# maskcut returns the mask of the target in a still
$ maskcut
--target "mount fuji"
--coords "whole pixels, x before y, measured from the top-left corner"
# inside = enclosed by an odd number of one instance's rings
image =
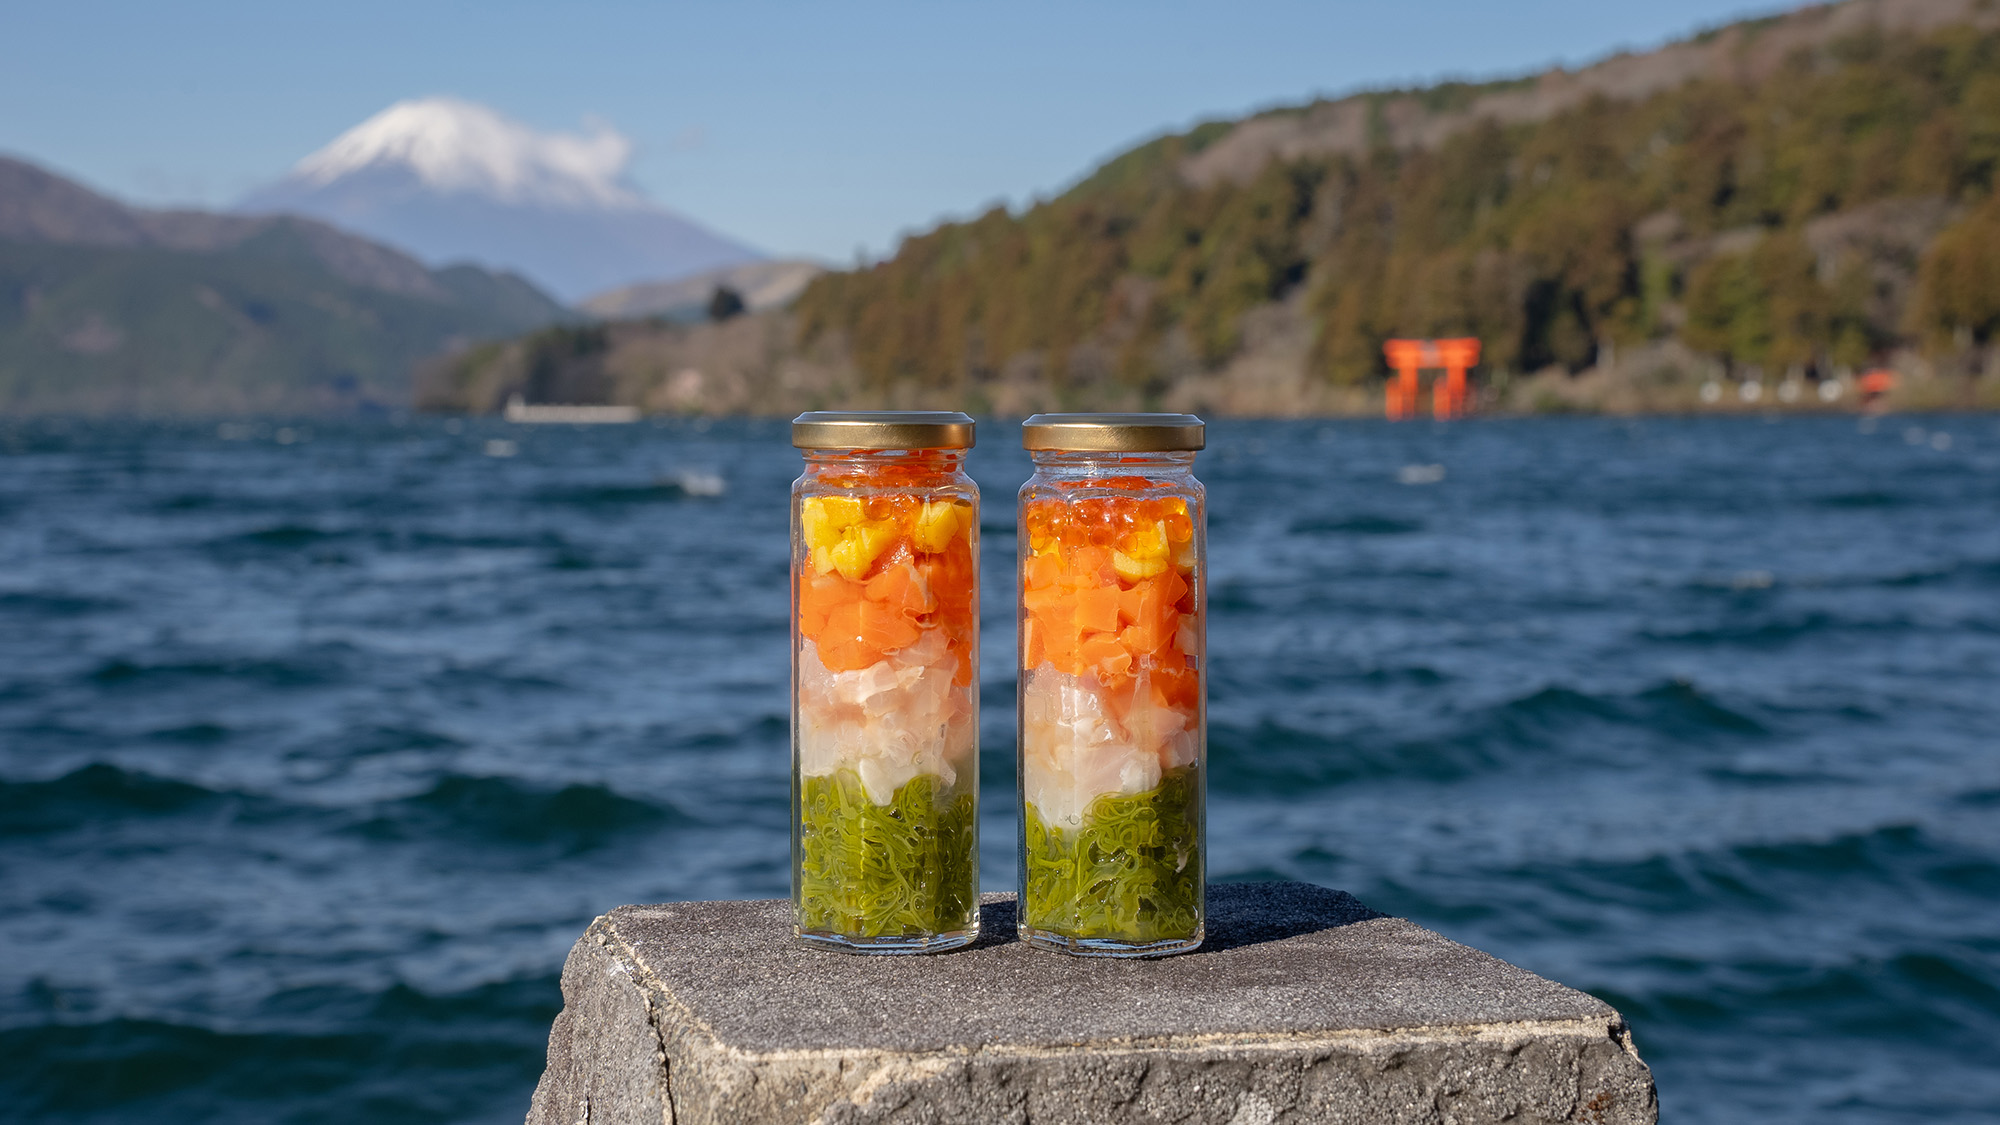
[[[285,178],[242,199],[238,211],[301,213],[400,247],[435,265],[467,261],[522,273],[567,302],[635,282],[667,280],[759,260],[763,255],[648,200],[625,175],[633,147],[628,139],[601,122],[584,133],[543,133],[482,105],[454,98],[435,97],[398,102],[299,162]]]

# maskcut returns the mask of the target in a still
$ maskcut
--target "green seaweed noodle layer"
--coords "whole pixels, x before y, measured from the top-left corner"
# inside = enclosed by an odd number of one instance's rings
[[[888,805],[875,805],[855,772],[841,769],[832,775],[802,778],[798,926],[803,930],[856,938],[923,937],[965,929],[976,906],[976,804],[972,792],[952,793],[934,776],[920,774],[899,788]]]
[[[1104,939],[1142,944],[1193,937],[1199,927],[1203,877],[1199,840],[1199,785],[1194,767],[1169,770],[1155,789],[1139,794],[1098,797],[1086,810],[1082,827],[1073,830],[1047,827],[1032,804],[1026,808],[1026,833],[1024,922],[1036,929],[1078,939]]]

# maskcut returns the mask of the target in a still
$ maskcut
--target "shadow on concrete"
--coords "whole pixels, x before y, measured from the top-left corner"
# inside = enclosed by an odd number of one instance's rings
[[[1200,956],[1286,939],[1386,916],[1366,906],[1346,892],[1295,882],[1264,883],[1210,884],[1207,889],[1207,935],[1202,947],[1187,956]]]
[[[1017,908],[1013,896],[990,896],[982,896],[981,913],[981,937],[968,948],[977,949],[1018,942],[1017,931]]]
[[[1297,882],[1268,882],[1264,883],[1210,884],[1206,889],[1208,918],[1206,937],[1200,949],[1180,956],[1198,956],[1282,940],[1385,916],[1344,892]],[[1012,895],[984,895],[981,907],[981,937],[966,949],[978,949],[1016,942],[1017,906]]]

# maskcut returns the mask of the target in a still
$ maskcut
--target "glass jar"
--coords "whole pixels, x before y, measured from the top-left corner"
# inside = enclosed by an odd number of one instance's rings
[[[961,462],[973,442],[974,421],[964,414],[936,412],[809,412],[794,419],[793,444],[803,450],[807,466],[792,488],[792,878],[795,936],[806,945],[852,952],[907,953],[939,951],[971,943],[978,935],[977,827],[978,737],[978,492]]]
[[[1205,640],[1205,498],[1191,470],[1206,429],[1195,416],[1166,414],[1044,414],[1026,419],[1022,436],[1036,469],[1019,496],[1019,937],[1032,945],[1092,956],[1157,956],[1195,949],[1204,936]]]

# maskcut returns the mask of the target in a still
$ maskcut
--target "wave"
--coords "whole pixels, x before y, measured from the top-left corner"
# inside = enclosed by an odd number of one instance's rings
[[[1771,733],[1764,724],[1745,714],[1723,705],[1688,681],[1677,679],[1656,685],[1637,694],[1628,705],[1618,709],[1618,718],[1663,733],[1671,734],[1692,740],[1716,733],[1761,736]]]
[[[513,670],[506,659],[490,659],[477,662],[453,663],[425,674],[421,681],[425,690],[439,693],[447,697],[462,699],[471,694],[501,692],[511,696],[517,693],[542,692],[556,692],[570,690],[571,685],[562,680],[538,673]]]
[[[155,741],[196,745],[210,745],[224,743],[236,736],[236,730],[218,723],[204,721],[157,729],[147,733],[147,737]]]
[[[2000,560],[1984,559],[1961,561],[1939,568],[1910,571],[1870,580],[1868,584],[1891,588],[1912,588],[1936,585],[1948,585],[1964,581],[1977,585],[2000,584]]]
[[[96,762],[54,779],[39,781],[0,781],[0,836],[42,835],[115,819],[170,816],[214,808],[226,801],[242,799],[241,795],[220,792],[197,785]]]
[[[298,549],[337,539],[348,538],[350,533],[324,530],[310,526],[287,523],[259,529],[216,542],[225,545],[247,545],[284,550]]]
[[[229,557],[247,552],[284,552],[297,551],[333,543],[362,544],[384,551],[462,550],[523,550],[561,548],[570,545],[558,532],[546,531],[516,534],[496,533],[460,533],[425,528],[407,529],[379,526],[369,530],[331,530],[293,523],[282,523],[203,540],[194,545]],[[395,505],[397,514],[407,514],[407,504]]]
[[[544,489],[533,494],[533,500],[543,504],[571,507],[617,507],[680,502],[692,499],[710,499],[726,491],[720,478],[704,474],[685,474],[680,476],[666,477],[646,484],[624,485],[602,485]]]
[[[1321,518],[1307,518],[1293,522],[1288,529],[1292,535],[1398,535],[1415,533],[1425,529],[1422,521],[1372,515],[1363,515],[1341,519]]]
[[[731,723],[696,727],[660,728],[663,744],[677,748],[726,750],[730,748],[783,745],[789,737],[790,723],[788,715],[768,712],[759,715],[746,715]],[[1013,699],[1012,684],[1007,685],[1006,706],[1011,710]]]
[[[446,775],[420,794],[342,809],[296,803],[257,794],[216,789],[104,763],[93,763],[51,780],[0,782],[0,837],[45,836],[128,821],[194,817],[246,825],[313,821],[375,842],[436,844],[471,841],[483,846],[551,847],[567,855],[596,849],[627,836],[696,823],[673,804],[637,800],[600,785],[581,784],[547,787],[508,778]]]
[[[342,660],[317,658],[335,650],[344,655],[353,651],[341,644],[320,649],[320,653],[301,649],[300,658],[273,659],[267,658],[211,659],[150,662],[118,657],[103,662],[88,674],[88,679],[99,686],[113,688],[155,687],[191,680],[226,680],[273,688],[301,688],[325,685],[343,680],[346,671]]]
[[[1823,611],[1814,610],[1788,614],[1761,621],[1734,621],[1726,624],[1678,629],[1642,629],[1639,635],[1645,639],[1663,643],[1691,645],[1723,645],[1761,647],[1780,647],[1815,634],[1838,631],[1877,630],[1900,627],[1896,625],[1843,619]]]
[[[241,497],[228,496],[214,492],[182,493],[157,499],[153,504],[154,510],[171,513],[205,511],[227,506],[236,511],[242,511]]]
[[[445,733],[418,726],[376,724],[348,728],[325,744],[325,756],[344,761],[350,761],[384,754],[451,749],[465,746],[463,740]]]
[[[575,784],[551,789],[508,778],[447,775],[425,792],[380,806],[373,816],[355,826],[354,831],[374,840],[434,839],[453,836],[469,837],[487,843],[521,846],[555,846],[569,854],[600,848],[628,834],[696,823],[694,819],[673,805],[636,800],[599,785]]]
[[[1826,838],[1739,844],[1720,848],[1664,853],[1633,861],[1529,865],[1488,873],[1499,882],[1536,886],[1574,902],[1615,906],[1662,916],[1684,916],[1723,908],[1746,907],[1761,911],[1793,909],[1809,915],[1823,910],[1825,897],[1836,889],[1856,901],[1872,888],[1902,899],[1928,890],[1952,897],[1990,902],[2000,890],[2000,858],[1943,841],[1915,825],[1890,825]]]
[[[1762,738],[1771,732],[1755,718],[1725,706],[1687,682],[1675,680],[1626,695],[1594,695],[1555,685],[1465,714],[1453,728],[1420,736],[1369,725],[1346,734],[1328,734],[1267,718],[1247,726],[1211,719],[1209,738],[1212,784],[1221,789],[1260,792],[1289,792],[1367,779],[1405,778],[1445,783],[1510,765],[1545,763],[1566,752],[1559,748],[1585,746],[1577,732],[1592,725],[1623,730],[1647,753],[1662,741],[1706,747],[1719,737]],[[1608,739],[1588,742],[1592,764],[1615,764]]]
[[[493,550],[558,549],[571,546],[568,540],[558,533],[547,531],[521,535],[452,533],[424,530],[413,532],[378,536],[382,546],[397,549],[470,549]]]
[[[26,591],[0,593],[0,613],[20,613],[25,615],[58,617],[79,616],[127,608],[127,603],[114,599],[92,596]]]
[[[1232,792],[1294,794],[1356,781],[1400,777],[1442,782],[1454,781],[1501,765],[1482,745],[1448,738],[1410,739],[1386,736],[1379,730],[1362,731],[1340,738],[1267,719],[1249,726],[1210,722],[1208,745],[1211,788]]]
[[[1811,502],[1818,506],[1839,509],[1882,509],[1909,506],[1914,503],[1910,498],[1879,490],[1861,490],[1852,492],[1836,493],[1819,497]]]
[[[432,995],[401,984],[374,994],[338,987],[272,997],[256,1017],[229,1029],[143,1018],[112,1018],[84,1024],[54,1020],[0,1031],[0,1096],[8,1105],[7,1119],[73,1122],[160,1120],[241,1121],[419,1121],[518,1120],[545,1060],[546,1030],[561,1006],[558,978],[552,975],[489,984],[462,992]]]
[[[1379,666],[1360,669],[1328,661],[1304,659],[1275,665],[1262,661],[1229,661],[1216,666],[1210,673],[1209,688],[1212,699],[1249,698],[1268,698],[1290,694],[1315,697],[1336,685],[1437,687],[1453,678],[1427,665]],[[1007,683],[1007,703],[1011,707],[1012,684]],[[982,700],[990,707],[999,700]]]

